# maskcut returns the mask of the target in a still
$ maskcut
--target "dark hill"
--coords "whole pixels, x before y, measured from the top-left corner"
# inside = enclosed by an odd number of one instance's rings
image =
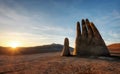
[[[11,49],[13,48],[7,47],[0,47],[0,54],[9,54],[7,55],[12,54],[30,54],[43,53],[54,52],[58,52],[62,50],[63,46],[64,45],[58,44],[52,44],[48,45],[39,46],[31,47],[22,47],[16,48],[16,50]],[[71,51],[73,48],[70,47]],[[14,51],[11,51],[12,50]]]
[[[120,43],[113,43],[115,44],[108,45],[108,49],[111,51],[119,51],[120,53]]]
[[[120,43],[115,43],[107,46],[111,54],[114,55],[120,56]]]

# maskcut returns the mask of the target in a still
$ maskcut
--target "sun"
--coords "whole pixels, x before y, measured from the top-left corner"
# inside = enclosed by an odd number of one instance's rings
[[[20,46],[20,42],[13,41],[15,42],[10,42],[9,45],[10,47],[15,48],[19,47]]]

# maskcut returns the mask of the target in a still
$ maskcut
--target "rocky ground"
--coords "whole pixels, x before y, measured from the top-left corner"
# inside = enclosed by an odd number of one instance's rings
[[[109,57],[110,58],[102,57],[97,58],[91,57],[71,57],[73,56],[69,57],[60,57],[59,53],[53,52],[55,53],[45,53],[29,55],[20,55],[14,56],[0,55],[0,74],[119,74],[120,72],[120,58],[116,59]]]

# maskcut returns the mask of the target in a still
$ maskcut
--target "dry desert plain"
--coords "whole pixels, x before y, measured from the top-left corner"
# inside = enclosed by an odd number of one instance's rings
[[[52,52],[48,53],[43,53],[28,55],[22,55],[12,56],[4,55],[0,55],[0,74],[120,74],[120,60],[119,58],[107,57],[72,57],[74,56],[68,57],[62,57],[60,56],[60,52]]]

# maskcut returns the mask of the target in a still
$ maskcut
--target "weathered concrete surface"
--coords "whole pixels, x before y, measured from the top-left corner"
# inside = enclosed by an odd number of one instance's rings
[[[73,55],[79,56],[83,55],[81,56],[109,56],[110,54],[106,46],[104,41],[101,36],[98,30],[92,22],[88,22],[90,21],[87,19],[86,20],[82,19],[81,23],[82,22],[82,33],[81,30],[79,21],[78,23],[77,21],[77,25],[76,35],[77,33],[76,37],[75,46],[73,53]]]
[[[69,39],[67,38],[65,38],[64,42],[64,46],[62,50],[61,56],[70,56],[69,43]]]

